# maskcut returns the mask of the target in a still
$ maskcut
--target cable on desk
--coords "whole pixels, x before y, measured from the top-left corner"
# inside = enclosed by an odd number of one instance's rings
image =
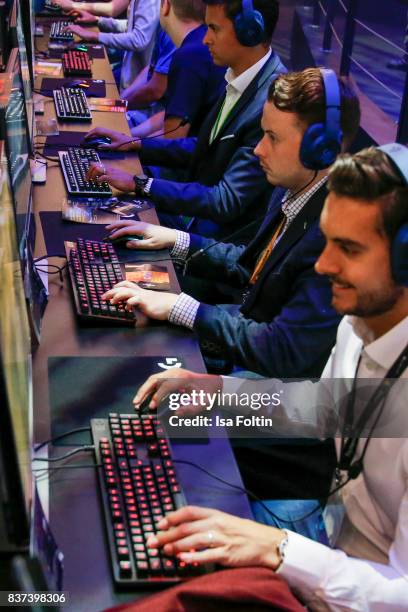
[[[48,463],[51,463],[60,461],[70,457],[81,452],[87,452],[94,451],[95,449],[94,445],[84,445],[80,447],[72,450],[58,457],[52,458],[42,458],[36,457],[31,460],[34,461],[40,461]]]
[[[68,465],[60,466],[52,466],[49,468],[35,468],[31,471],[36,472],[48,472],[51,470],[62,470],[73,469],[92,468],[96,468],[103,467],[103,465],[99,463],[93,463],[95,464],[76,465],[72,466]]]
[[[57,157],[52,157],[48,156],[43,153],[36,147],[34,147],[35,149],[35,154],[49,161],[55,162],[59,162],[59,158]]]
[[[34,450],[37,451],[44,447],[52,443],[70,435],[73,434],[86,431],[91,431],[91,429],[88,425],[87,427],[82,427],[73,429],[58,435],[42,442],[37,445]]]
[[[250,490],[240,486],[229,482],[213,473],[196,463],[186,460],[177,460],[173,458],[173,463],[179,463],[189,465],[205,473],[214,479],[228,486],[246,494],[255,501],[257,501],[270,516],[275,520],[289,524],[298,522],[310,517],[317,511],[322,509],[320,504],[317,504],[310,512],[295,519],[285,519],[277,515],[271,510],[267,506],[261,499]],[[340,487],[341,489],[344,484],[330,492],[330,495],[337,491]]]

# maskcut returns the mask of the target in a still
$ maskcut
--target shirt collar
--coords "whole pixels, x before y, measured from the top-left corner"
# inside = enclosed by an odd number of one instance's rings
[[[307,202],[318,189],[327,181],[328,177],[326,174],[323,178],[306,191],[294,199],[292,193],[289,189],[285,192],[282,202],[282,211],[288,219],[294,218],[300,211]]]
[[[241,95],[261,69],[266,63],[270,57],[272,53],[271,47],[269,50],[261,59],[238,76],[236,78],[231,68],[228,68],[225,74],[225,79],[227,82],[227,88],[232,88]]]
[[[360,317],[348,317],[355,334],[362,340],[365,352],[369,358],[388,371],[405,347],[407,342],[408,334],[408,316],[385,334],[378,338],[374,339],[373,333]]]

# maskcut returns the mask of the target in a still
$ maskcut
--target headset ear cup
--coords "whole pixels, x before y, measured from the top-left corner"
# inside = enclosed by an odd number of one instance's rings
[[[399,230],[395,238],[394,238],[391,250],[391,265],[393,278],[398,285],[408,287],[408,223],[405,223]]]
[[[342,135],[340,131],[337,138],[327,138],[326,131],[323,123],[310,125],[303,137],[300,150],[300,158],[302,163],[306,168],[316,170],[324,169],[333,164],[341,149],[341,144]]]
[[[234,20],[235,33],[240,44],[251,47],[259,44],[264,41],[265,34],[264,29],[264,20],[262,14],[258,11],[254,10],[246,13],[241,13],[236,16]]]
[[[325,126],[321,123],[319,124],[314,124],[308,127],[303,136],[300,149],[300,160],[305,167],[309,169],[316,169],[316,143],[324,136],[325,130]]]

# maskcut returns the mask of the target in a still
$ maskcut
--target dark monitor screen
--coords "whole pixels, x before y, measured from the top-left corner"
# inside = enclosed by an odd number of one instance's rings
[[[3,103],[0,107],[0,138],[4,138],[8,163],[16,215],[18,242],[21,256],[23,257],[28,236],[31,210],[31,198],[32,186],[29,155],[30,151],[30,134],[24,99],[22,75],[19,50],[12,49],[6,71],[3,76],[7,91],[3,97]]]
[[[0,0],[0,71],[4,70],[7,63],[10,51],[16,43],[17,33],[16,29],[17,27],[18,0]]]
[[[0,390],[2,398],[0,409],[0,552],[12,550],[27,545],[29,524],[28,519],[32,495],[31,449],[32,435],[32,393],[30,339],[21,265],[16,238],[15,215],[4,143],[0,141],[0,332]]]
[[[21,70],[21,75],[23,86],[27,118],[31,143],[33,138],[34,118],[34,110],[33,93],[32,89],[34,85],[34,67],[33,63],[34,59],[34,24],[32,16],[32,7],[31,0],[20,0],[18,7],[16,33],[17,31],[17,41],[20,54]]]

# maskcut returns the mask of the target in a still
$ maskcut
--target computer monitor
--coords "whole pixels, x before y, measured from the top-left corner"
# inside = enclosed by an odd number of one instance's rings
[[[33,485],[31,466],[32,430],[32,389],[30,339],[21,265],[16,237],[15,216],[4,141],[0,141],[0,332],[0,428],[0,554],[8,553],[13,554],[17,551],[27,551],[29,544],[29,519]]]
[[[16,215],[18,241],[20,254],[23,259],[27,243],[32,235],[30,225],[32,226],[31,212],[32,188],[30,165],[31,142],[30,137],[29,122],[26,112],[19,50],[16,48],[11,51],[6,73],[0,75],[4,91],[0,105],[0,137],[5,141],[6,153],[8,163]]]
[[[33,99],[34,77],[34,61],[35,57],[34,48],[34,21],[31,0],[21,0],[18,6],[17,19],[17,43],[20,54],[21,70],[28,124],[31,143],[33,139],[34,121],[34,103]]]
[[[17,24],[18,4],[18,0],[0,0],[0,72],[5,69],[8,59],[10,51],[17,43]]]

